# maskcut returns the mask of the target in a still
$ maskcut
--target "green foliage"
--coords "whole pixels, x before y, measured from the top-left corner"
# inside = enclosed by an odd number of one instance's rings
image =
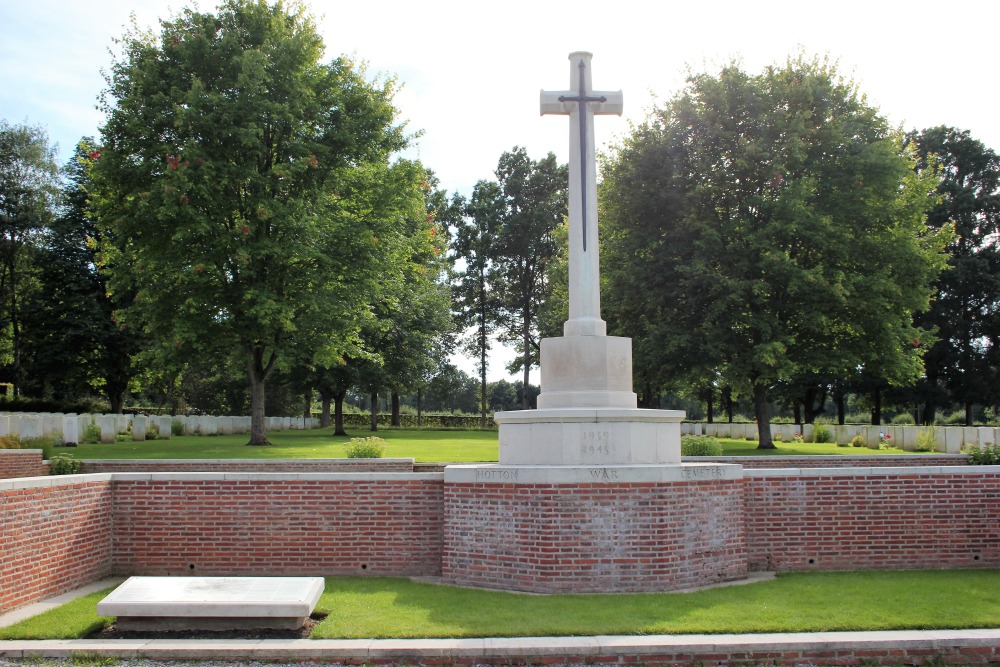
[[[916,436],[914,450],[920,452],[931,452],[935,450],[936,442],[936,428],[932,425],[920,429]]]
[[[850,446],[859,448],[866,446],[866,441],[864,435],[858,434],[853,437],[850,442]]]
[[[715,438],[710,436],[688,435],[681,436],[681,452],[682,456],[719,456],[723,455],[723,448],[720,442]]]
[[[97,425],[96,421],[92,419],[90,423],[85,426],[80,442],[83,443],[99,443],[101,438],[101,428]]]
[[[833,435],[829,427],[822,423],[815,423],[813,426],[813,430],[812,439],[814,443],[824,443],[831,442]]]
[[[172,436],[180,436],[184,435],[184,426],[182,421],[177,419],[171,420],[171,432]]]
[[[22,449],[21,443],[19,439],[16,435],[4,435],[0,437],[0,449]]]
[[[938,336],[930,341],[925,356],[927,382],[918,386],[919,396],[930,405],[954,402],[964,406],[972,403],[995,404],[1000,396],[994,374],[1000,352],[995,344],[985,344],[981,341],[995,341],[1000,334],[1000,321],[990,305],[1000,300],[1000,246],[995,242],[1000,226],[1000,156],[965,131],[942,125],[907,134],[907,139],[919,159],[918,167],[923,170],[935,170],[939,176],[937,187],[940,201],[928,212],[928,226],[932,228],[954,228],[955,233],[948,246],[948,264],[936,281],[937,297],[916,319],[921,326],[935,329]],[[944,423],[965,424],[964,409],[958,418],[953,417]]]
[[[503,153],[498,162],[495,182],[481,181],[475,186],[468,210],[473,220],[470,226],[475,235],[485,235],[486,245],[476,236],[473,241],[480,243],[478,250],[488,258],[486,285],[492,287],[494,294],[483,297],[473,295],[465,300],[467,306],[487,309],[486,316],[497,318],[493,324],[498,328],[500,340],[514,345],[520,354],[507,368],[511,371],[523,371],[523,385],[529,385],[529,369],[538,363],[539,316],[550,291],[546,270],[548,263],[557,253],[555,232],[568,213],[567,195],[568,166],[559,164],[553,152],[538,161],[532,160],[523,147],[515,147],[512,151]],[[470,287],[483,289],[477,274],[472,277]],[[480,326],[476,348],[481,350],[483,330]],[[529,408],[529,399],[524,395],[521,407]]]
[[[980,446],[970,446],[965,449],[968,457],[968,462],[972,465],[1000,465],[1000,445],[987,443]]]
[[[352,438],[345,448],[347,458],[360,458],[371,459],[383,457],[387,446],[387,442],[383,438],[371,436],[363,438]]]
[[[67,454],[58,454],[50,457],[50,475],[70,475],[79,473],[83,462],[75,458],[71,455]]]
[[[633,338],[635,367],[655,369],[659,376],[645,378],[653,387],[715,376],[753,396],[758,424],[770,424],[768,391],[776,384],[811,374],[847,378],[860,367],[900,384],[920,377],[922,348],[912,342],[931,340],[928,331],[913,325],[913,313],[928,307],[934,278],[945,263],[944,248],[951,238],[951,228],[928,229],[924,219],[938,178],[929,170],[915,170],[915,159],[889,124],[829,62],[799,57],[752,76],[733,63],[714,74],[691,74],[684,90],[638,125],[604,164],[600,207],[607,244],[601,249],[608,286],[604,300],[613,332]]]
[[[252,444],[267,444],[264,423],[265,383],[278,367],[332,362],[359,343],[359,330],[372,319],[371,305],[402,297],[394,287],[410,278],[414,253],[432,254],[421,184],[423,169],[411,162],[389,163],[389,157],[409,144],[392,102],[396,87],[392,79],[369,81],[364,65],[342,56],[324,64],[324,46],[314,22],[302,5],[240,0],[223,4],[215,15],[188,8],[161,23],[158,36],[133,27],[119,42],[121,58],[112,64],[102,104],[108,120],[101,129],[103,145],[92,169],[98,215],[114,222],[112,233],[102,240],[100,263],[111,276],[111,293],[136,295],[122,321],[151,335],[158,364],[181,369],[191,355],[241,356],[251,383]],[[417,248],[409,226],[419,224],[426,242]]]
[[[915,423],[913,416],[909,413],[899,413],[893,417],[890,423],[893,425],[914,425]]]
[[[802,433],[797,432],[793,434],[790,440],[791,443],[801,444],[805,442],[805,439]]]

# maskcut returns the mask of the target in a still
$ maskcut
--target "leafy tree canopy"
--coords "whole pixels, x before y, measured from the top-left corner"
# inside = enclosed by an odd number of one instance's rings
[[[401,212],[419,185],[416,169],[392,169],[387,160],[407,143],[392,103],[395,86],[393,80],[369,81],[363,66],[344,56],[322,63],[324,48],[313,21],[301,5],[248,0],[228,0],[215,14],[188,9],[161,23],[158,35],[133,28],[118,43],[121,53],[108,74],[104,102],[107,118],[95,170],[101,214],[113,225],[114,238],[103,246],[102,260],[117,291],[134,289],[137,297],[125,316],[183,355],[217,353],[219,349],[241,350],[252,387],[253,444],[264,444],[264,382],[289,348],[308,349],[319,360],[332,360],[356,335],[369,313],[367,306],[400,255],[392,239],[406,218]]]
[[[928,308],[932,282],[944,262],[943,249],[951,237],[950,228],[928,229],[925,220],[938,180],[930,170],[915,170],[914,157],[903,149],[901,138],[830,62],[797,58],[753,76],[734,63],[713,74],[691,74],[685,89],[638,126],[606,161],[601,201],[606,246],[604,272],[609,276],[609,321],[636,340],[636,367],[649,369],[664,386],[674,378],[721,377],[723,385],[753,391],[762,447],[771,446],[767,393],[777,382],[811,374],[843,375],[864,367],[896,382],[912,380],[922,372],[921,351],[930,333],[913,325],[914,313]]]

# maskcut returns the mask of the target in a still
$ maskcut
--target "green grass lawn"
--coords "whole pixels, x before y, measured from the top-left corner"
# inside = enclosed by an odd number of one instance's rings
[[[161,458],[165,459],[228,458],[341,458],[345,456],[344,446],[351,438],[333,435],[331,428],[303,431],[277,431],[267,434],[273,445],[269,447],[246,447],[247,435],[221,436],[187,436],[143,442],[120,441],[112,444],[82,444],[75,448],[56,449],[80,459],[140,459]],[[498,458],[498,436],[496,431],[429,430],[407,429],[383,429],[376,433],[365,430],[350,431],[353,437],[377,435],[389,442],[385,457],[412,457],[418,462],[496,462]],[[759,450],[753,440],[720,440],[727,455],[744,456],[817,455],[871,455],[908,453],[895,449],[872,450],[867,448],[839,447],[832,443],[777,443],[776,450]]]
[[[67,452],[80,459],[148,459],[153,458],[176,459],[289,458],[345,458],[344,449],[351,437],[334,436],[332,428],[301,431],[275,431],[268,434],[272,447],[247,447],[248,435],[216,436],[186,436],[143,442],[121,441],[109,444],[82,444],[75,448],[57,449],[56,452]],[[353,438],[376,435],[385,439],[388,444],[385,458],[409,457],[421,462],[494,462],[498,460],[497,431],[418,430],[414,429],[382,429],[375,434],[367,430],[348,431]]]
[[[563,595],[541,596],[457,588],[386,577],[330,577],[316,611],[328,614],[313,630],[312,638],[377,638],[688,634],[986,628],[1000,627],[1000,570],[967,570],[959,571],[893,571],[783,574],[772,581],[686,593],[619,595]],[[110,621],[96,615],[96,604],[106,593],[97,593],[0,631],[0,639],[59,638],[82,637]]]

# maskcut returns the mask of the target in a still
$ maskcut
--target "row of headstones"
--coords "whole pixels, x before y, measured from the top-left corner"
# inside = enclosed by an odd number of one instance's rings
[[[115,442],[120,434],[127,435],[133,442],[159,438],[168,439],[172,436],[175,422],[183,435],[218,435],[249,434],[251,429],[251,418],[246,416],[156,416],[113,414],[12,413],[0,413],[0,436],[16,436],[22,441],[40,438],[54,438],[59,444],[78,443],[85,439],[88,429],[99,433],[99,440],[103,443]],[[319,420],[315,418],[266,417],[266,427],[268,431],[313,429],[319,427]]]
[[[832,436],[832,441],[842,445],[850,444],[856,436],[861,435],[867,448],[878,448],[881,443],[888,442],[893,446],[908,451],[916,450],[917,436],[928,427],[921,426],[865,425],[849,424],[845,425],[826,425]],[[958,454],[966,447],[979,447],[1000,442],[1000,428],[979,427],[934,426],[933,431],[936,452]],[[758,428],[756,423],[700,423],[684,422],[682,426],[682,434],[701,435],[738,439],[758,439]],[[790,442],[799,434],[806,442],[813,442],[813,425],[771,424],[772,439]]]

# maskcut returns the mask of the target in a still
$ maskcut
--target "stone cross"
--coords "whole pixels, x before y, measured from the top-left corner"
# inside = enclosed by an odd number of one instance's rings
[[[541,91],[540,113],[570,115],[569,206],[569,318],[564,325],[564,336],[585,335],[606,336],[606,325],[600,314],[599,263],[597,217],[596,174],[593,115],[622,115],[623,105],[622,91],[591,91],[591,53],[575,52],[568,55],[571,64],[570,91]]]

